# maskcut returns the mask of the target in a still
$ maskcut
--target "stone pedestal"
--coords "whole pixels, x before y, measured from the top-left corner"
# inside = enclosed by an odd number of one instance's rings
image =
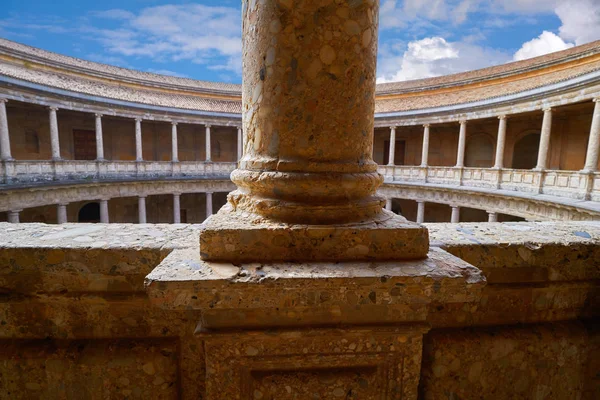
[[[201,317],[196,330],[196,337],[204,348],[206,371],[206,399],[310,398],[316,393],[320,398],[393,399],[416,399],[420,373],[423,334],[428,332],[428,317],[443,309],[460,309],[479,300],[486,281],[478,269],[440,249],[432,248],[428,258],[423,260],[380,262],[243,263],[239,264],[201,261],[195,249],[175,249],[146,279],[147,292],[152,303],[164,309],[193,312],[200,309]]]

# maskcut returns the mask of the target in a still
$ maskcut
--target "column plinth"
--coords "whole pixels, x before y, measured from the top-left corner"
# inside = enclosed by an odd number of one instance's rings
[[[262,261],[357,260],[424,258],[429,244],[427,229],[383,209],[386,201],[375,193],[383,181],[372,158],[378,2],[350,2],[323,8],[319,2],[302,2],[292,6],[280,1],[269,0],[245,5],[243,16],[243,70],[244,154],[231,178],[238,188],[228,196],[228,204],[208,220],[200,238],[202,258],[206,260],[251,261],[260,257]]]

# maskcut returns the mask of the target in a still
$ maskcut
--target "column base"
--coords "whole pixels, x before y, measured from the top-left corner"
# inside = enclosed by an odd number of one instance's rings
[[[427,229],[387,210],[383,210],[378,219],[372,222],[341,225],[307,225],[270,222],[256,215],[234,211],[229,203],[207,220],[200,234],[200,252],[202,260],[233,262],[269,262],[284,261],[291,262],[314,261],[362,261],[424,259],[429,251],[429,239]]]

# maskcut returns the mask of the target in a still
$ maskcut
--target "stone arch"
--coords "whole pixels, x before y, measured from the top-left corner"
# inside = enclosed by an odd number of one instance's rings
[[[96,223],[100,222],[100,204],[97,202],[91,202],[86,204],[81,207],[78,213],[78,222],[85,223]]]
[[[495,144],[493,138],[487,134],[481,133],[479,134],[471,135],[467,140],[465,152],[465,166],[468,167],[491,168],[494,163]]]
[[[516,141],[513,149],[512,168],[515,169],[532,169],[536,167],[539,147],[540,137],[541,136],[539,132],[528,132],[523,135]]]

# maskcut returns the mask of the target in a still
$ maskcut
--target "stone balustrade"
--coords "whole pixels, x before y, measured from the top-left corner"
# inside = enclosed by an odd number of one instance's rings
[[[159,161],[93,161],[62,160],[58,161],[8,161],[0,163],[0,184],[14,185],[58,181],[119,180],[125,180],[133,178],[144,179],[154,179],[162,177],[179,178],[204,176],[213,178],[229,176],[236,166],[235,162],[218,163],[208,162],[182,161],[177,162]]]
[[[414,166],[380,166],[379,171],[385,178],[386,182],[413,182],[426,183],[434,185],[459,186],[469,188],[482,188],[533,194],[543,194],[563,198],[596,201],[600,201],[600,173],[592,173],[577,171],[543,170],[545,171],[464,167],[460,168],[435,166],[424,167]]]

